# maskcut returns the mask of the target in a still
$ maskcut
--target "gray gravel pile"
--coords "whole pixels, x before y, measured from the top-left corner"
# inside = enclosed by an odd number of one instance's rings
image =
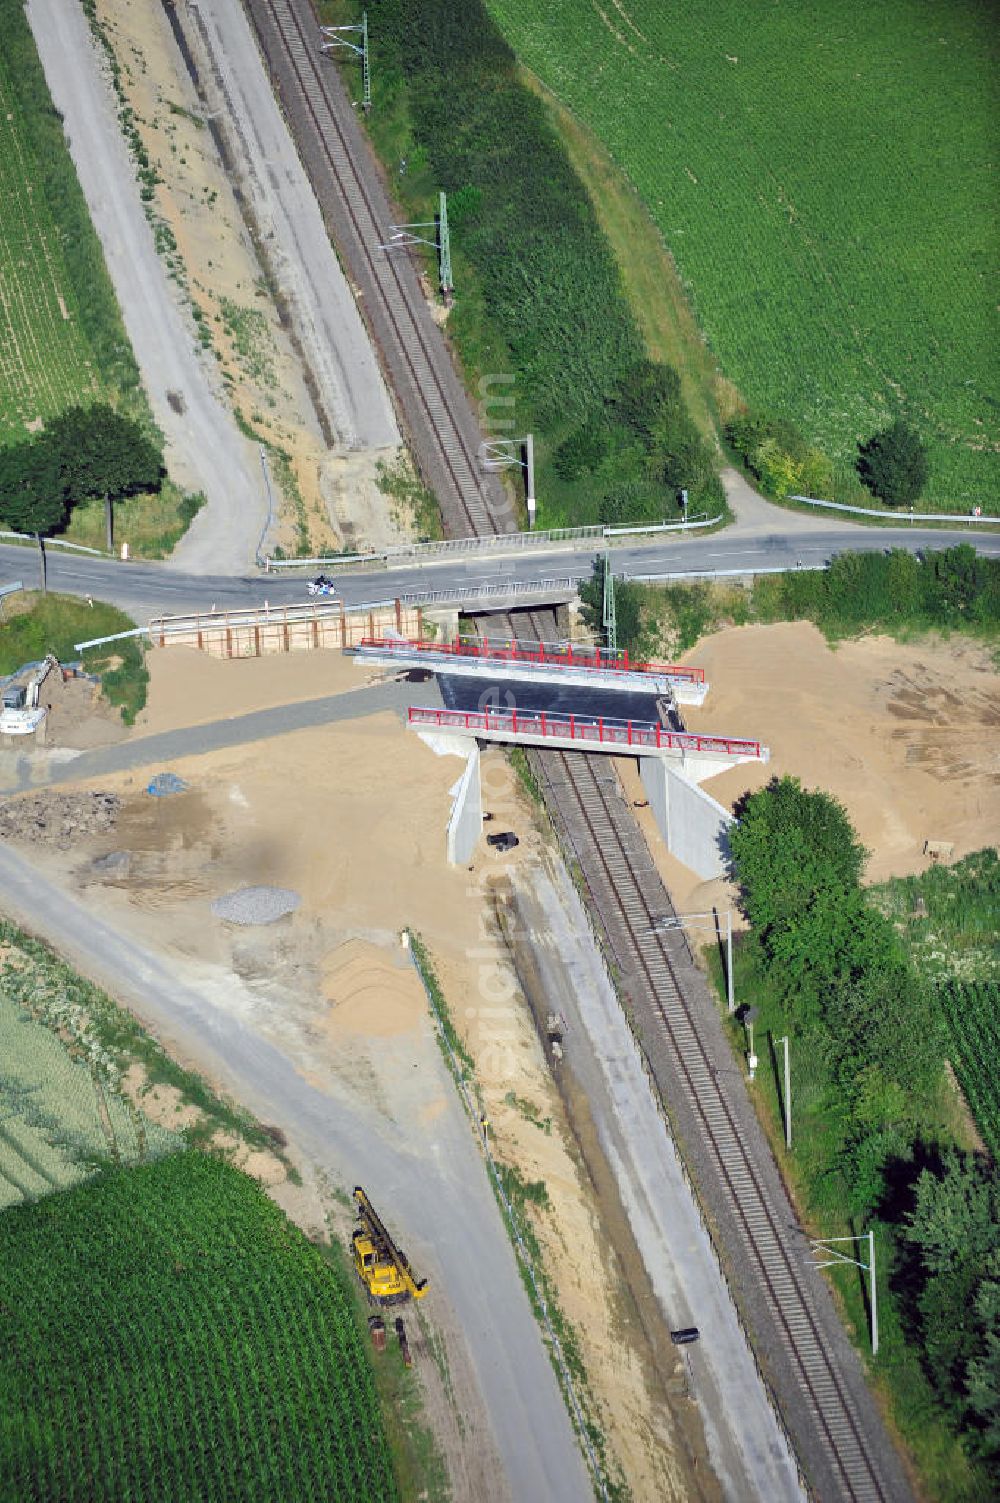
[[[228,922],[249,926],[270,924],[292,912],[300,905],[301,899],[297,893],[291,890],[267,886],[254,886],[242,888],[214,900],[211,906],[214,914]]]

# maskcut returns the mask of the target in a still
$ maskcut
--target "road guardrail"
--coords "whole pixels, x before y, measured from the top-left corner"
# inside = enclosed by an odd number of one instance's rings
[[[665,522],[618,527],[599,524],[584,527],[555,529],[397,545],[384,549],[361,553],[288,560],[266,559],[265,571],[320,567],[335,570],[419,566],[425,563],[458,556],[514,554],[532,550],[556,549],[592,540],[612,545],[619,540],[703,529],[716,523],[721,519],[700,514],[684,522]]]

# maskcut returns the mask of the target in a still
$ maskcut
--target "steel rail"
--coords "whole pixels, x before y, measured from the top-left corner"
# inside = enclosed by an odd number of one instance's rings
[[[543,768],[550,800],[565,823],[561,798],[575,801],[587,839],[580,858],[600,922],[613,943],[618,927],[645,981],[682,1074],[689,1104],[699,1117],[716,1164],[717,1181],[730,1199],[733,1218],[768,1296],[768,1312],[784,1334],[784,1352],[796,1371],[811,1425],[799,1411],[786,1414],[788,1427],[803,1445],[814,1487],[824,1495],[874,1503],[908,1495],[907,1487],[884,1486],[840,1374],[826,1351],[806,1287],[805,1272],[782,1247],[774,1209],[758,1170],[740,1140],[732,1110],[723,1097],[706,1045],[658,935],[659,954],[647,956],[618,888],[630,893],[633,910],[652,924],[654,915],[642,885],[655,879],[658,900],[670,906],[637,826],[632,821],[633,844],[642,843],[646,861],[638,863],[611,816],[609,805],[585,755],[552,750],[531,753],[533,764]],[[373,288],[379,297],[403,362],[405,379],[416,388],[429,433],[412,433],[422,469],[430,470],[432,455],[420,446],[426,439],[444,461],[445,494],[440,497],[451,530],[484,535],[498,531],[476,478],[476,459],[448,400],[420,320],[413,314],[399,266],[391,256],[377,264],[374,253],[382,228],[318,70],[315,51],[290,0],[247,0],[252,14],[262,10],[274,19],[288,68],[302,93],[315,141],[311,142],[340,191]],[[593,824],[604,817],[603,845]],[[423,368],[431,399],[416,374]],[[560,765],[566,774],[564,782],[551,775]],[[816,1464],[816,1442],[821,1442],[821,1465]],[[391,351],[382,350],[392,374]],[[783,1390],[786,1402],[792,1399],[788,1383]],[[767,1255],[757,1243],[767,1239]]]
[[[585,834],[584,849],[576,842],[584,879],[625,976],[638,971],[670,1044],[689,1108],[694,1112],[741,1232],[744,1251],[768,1295],[768,1305],[817,1425],[838,1495],[865,1503],[887,1503],[891,1496],[869,1458],[855,1406],[829,1353],[815,1313],[813,1296],[806,1286],[803,1254],[790,1249],[777,1211],[745,1145],[688,1000],[677,979],[664,935],[657,930],[664,904],[649,902],[649,871],[636,871],[629,848],[616,837],[616,826],[607,791],[586,755],[552,750],[543,761],[543,777],[549,778],[549,766],[559,766],[565,778],[549,791],[563,807],[571,799]],[[614,919],[622,932],[628,953],[616,941]],[[571,842],[573,814],[567,820]]]
[[[328,93],[338,82],[324,76],[334,66],[318,52],[318,25],[310,10],[311,28],[307,30],[298,7],[286,0],[251,0],[251,14],[266,11],[273,21],[273,33],[282,48],[284,65],[298,87],[300,100],[308,113],[314,133],[314,143],[337,186],[371,284],[377,289],[394,338],[392,352],[404,362],[412,396],[431,432],[437,436],[452,508],[457,508],[462,529],[482,536],[508,530],[496,526],[477,469],[477,460],[453,410],[438,365],[437,351],[432,351],[397,257],[377,249],[386,232]]]

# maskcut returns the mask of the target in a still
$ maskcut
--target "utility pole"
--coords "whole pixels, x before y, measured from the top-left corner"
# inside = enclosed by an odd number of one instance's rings
[[[735,1012],[732,940],[732,910],[728,908],[727,913],[726,956],[727,1004],[728,1013],[731,1015]]]
[[[390,232],[387,242],[379,244],[378,248],[387,252],[398,248],[425,245],[433,247],[438,252],[439,286],[449,307],[454,299],[450,251],[450,239],[447,216],[446,195],[441,191],[439,199],[439,214],[434,221],[390,225]],[[433,239],[413,232],[427,228],[433,229],[435,234]]]
[[[790,1151],[792,1138],[791,1117],[790,1055],[790,1040],[787,1035],[776,1041],[783,1046],[784,1082],[784,1119],[786,1148]]]
[[[751,1006],[744,1009],[742,1014],[748,1042],[747,1058],[748,1074],[749,1081],[753,1084],[757,1066],[759,1062],[754,1050],[754,1022],[759,1014],[759,1008]]]
[[[321,39],[320,50],[324,55],[329,55],[336,51],[350,51],[361,59],[363,81],[362,106],[367,113],[371,106],[371,89],[367,19],[367,11],[363,11],[361,23],[338,26],[320,26]]]
[[[261,563],[260,549],[271,529],[274,519],[274,501],[267,459],[267,448],[262,443],[259,447],[260,462],[268,501],[268,516],[257,550],[257,563]]]
[[[451,265],[449,228],[448,223],[446,193],[441,190],[439,198],[438,235],[439,263],[439,278],[441,290],[446,302],[450,305],[453,300],[454,290]]]
[[[480,446],[479,461],[485,471],[497,471],[515,466],[524,470],[525,476],[526,499],[529,529],[534,528],[536,507],[533,445],[533,434],[529,433],[522,438],[496,438],[483,441]]]
[[[814,1262],[814,1266],[820,1269],[845,1264],[856,1266],[869,1275],[872,1356],[877,1355],[879,1347],[876,1276],[874,1242],[874,1230],[864,1234],[816,1239],[810,1242],[812,1253],[823,1256],[823,1261]],[[868,1262],[852,1257],[833,1244],[856,1244],[867,1243],[868,1251]]]
[[[607,648],[612,657],[617,656],[616,612],[615,608],[614,583],[610,552],[606,552],[604,557],[603,598],[603,614],[602,618]]]
[[[526,501],[529,530],[534,528],[535,524],[536,507],[533,444],[533,433],[528,433],[525,438]]]

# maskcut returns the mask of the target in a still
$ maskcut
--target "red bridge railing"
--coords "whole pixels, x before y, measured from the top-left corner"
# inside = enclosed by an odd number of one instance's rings
[[[395,638],[366,638],[358,645],[387,651],[423,653],[461,658],[498,660],[547,666],[585,668],[665,676],[696,684],[705,683],[704,669],[689,666],[630,661],[627,650],[611,655],[603,649],[589,650],[574,649],[571,644],[532,643],[506,640],[460,638],[455,642],[444,644]]]
[[[429,707],[411,707],[407,713],[410,726],[428,726],[444,730],[453,729],[473,734],[482,733],[524,738],[571,740],[583,745],[712,753],[768,761],[769,751],[758,741],[672,731],[657,723],[532,711],[468,711]]]

